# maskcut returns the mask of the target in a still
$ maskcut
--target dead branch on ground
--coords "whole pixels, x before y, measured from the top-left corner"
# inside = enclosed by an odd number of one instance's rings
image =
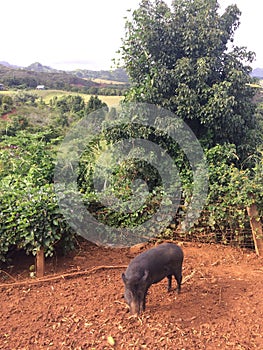
[[[22,286],[30,286],[48,282],[55,281],[62,279],[72,278],[84,275],[87,275],[99,271],[97,270],[110,269],[114,269],[127,268],[127,265],[111,266],[101,265],[103,266],[96,266],[88,270],[73,272],[59,275],[43,277],[44,278],[38,278],[33,280],[29,280],[10,283],[0,284],[0,288],[4,288]],[[14,280],[13,276],[8,276],[10,277]]]

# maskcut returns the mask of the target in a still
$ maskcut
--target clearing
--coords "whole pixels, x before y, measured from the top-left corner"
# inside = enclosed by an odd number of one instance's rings
[[[263,309],[262,297],[263,283],[263,260],[252,251],[223,246],[193,243],[181,243],[185,256],[183,273],[185,278],[180,296],[174,291],[166,293],[166,279],[150,288],[145,311],[139,318],[130,316],[123,298],[123,286],[121,274],[133,256],[128,249],[115,249],[98,247],[88,242],[82,242],[77,252],[66,257],[57,257],[47,261],[45,281],[33,280],[29,278],[29,266],[35,261],[30,257],[18,257],[13,266],[0,271],[0,291],[1,295],[0,316],[0,349],[8,350],[55,349],[97,349],[173,349],[178,350],[209,349],[232,349],[239,350],[263,349],[263,325],[262,321]],[[48,279],[55,276],[59,278]]]

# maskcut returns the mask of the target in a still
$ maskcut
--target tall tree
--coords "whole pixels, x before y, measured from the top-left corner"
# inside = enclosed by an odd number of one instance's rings
[[[228,6],[223,14],[219,14],[219,5],[217,0],[174,0],[171,9],[163,0],[142,0],[138,9],[133,12],[131,19],[126,21],[126,32],[121,51],[124,64],[132,82],[132,86],[127,95],[126,100],[153,103],[169,109],[184,120],[192,129],[196,135],[206,146],[210,147],[218,143],[232,143],[236,145],[240,159],[244,158],[255,149],[256,122],[254,116],[255,106],[252,100],[254,92],[250,84],[252,80],[249,74],[251,70],[250,64],[254,58],[254,53],[246,49],[233,46],[234,34],[239,25],[240,12],[236,5]]]

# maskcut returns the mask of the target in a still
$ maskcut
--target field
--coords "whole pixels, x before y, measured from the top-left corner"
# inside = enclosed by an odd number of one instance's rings
[[[12,95],[17,92],[14,92],[16,91],[11,90],[0,90],[0,95]]]
[[[92,81],[93,81],[100,84],[113,85],[126,85],[128,84],[124,82],[114,81],[106,79],[94,78],[96,79],[92,79]]]
[[[42,97],[44,102],[48,104],[52,98],[56,96],[60,97],[64,95],[77,95],[81,96],[84,100],[86,102],[88,102],[91,96],[91,95],[79,93],[62,91],[63,90],[37,90],[39,91],[32,90],[31,93],[35,93]],[[102,100],[104,102],[110,107],[117,106],[123,97],[121,96],[110,96],[98,95],[98,98]]]
[[[151,287],[149,291],[145,312],[139,317],[131,317],[124,302],[121,275],[129,261],[135,254],[126,249],[113,249],[96,246],[88,242],[82,242],[77,252],[66,258],[58,257],[47,261],[47,266],[45,280],[33,280],[29,278],[29,267],[34,261],[29,257],[17,257],[13,267],[2,269],[0,273],[1,310],[0,315],[0,349],[9,350],[53,349],[68,350],[94,349],[98,350],[115,349],[167,349],[184,350],[203,349],[207,350],[222,349],[244,350],[263,349],[263,326],[262,322],[263,306],[262,300],[263,280],[263,259],[256,256],[253,251],[236,249],[224,246],[190,243],[181,243],[185,256],[183,272],[184,276],[182,291],[179,295],[174,291],[167,293],[165,280]]]
[[[84,100],[86,103],[90,99],[91,95],[81,93],[71,92],[60,90],[29,90],[28,93],[35,94],[42,98],[45,103],[49,104],[50,100],[56,96],[59,97],[66,95],[80,95]],[[110,96],[98,95],[98,98],[105,102],[109,107],[113,107],[118,105],[119,103],[123,98],[122,96]],[[14,91],[0,91],[0,94],[5,94],[12,95],[18,92]]]

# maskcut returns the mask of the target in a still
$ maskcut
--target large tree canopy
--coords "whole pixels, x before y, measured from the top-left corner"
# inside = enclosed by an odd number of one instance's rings
[[[219,143],[231,143],[236,144],[240,158],[246,157],[254,148],[256,140],[255,133],[256,128],[254,115],[255,107],[252,101],[254,92],[250,85],[251,81],[250,72],[252,68],[248,65],[254,60],[254,53],[242,48],[233,46],[234,33],[239,24],[240,10],[234,5],[227,7],[224,13],[220,14],[218,0],[174,0],[171,8],[162,0],[142,0],[138,9],[134,11],[131,18],[126,23],[126,32],[121,51],[125,67],[131,79],[132,87],[126,96],[126,100],[153,103],[169,109],[188,123],[199,139],[209,147]]]

